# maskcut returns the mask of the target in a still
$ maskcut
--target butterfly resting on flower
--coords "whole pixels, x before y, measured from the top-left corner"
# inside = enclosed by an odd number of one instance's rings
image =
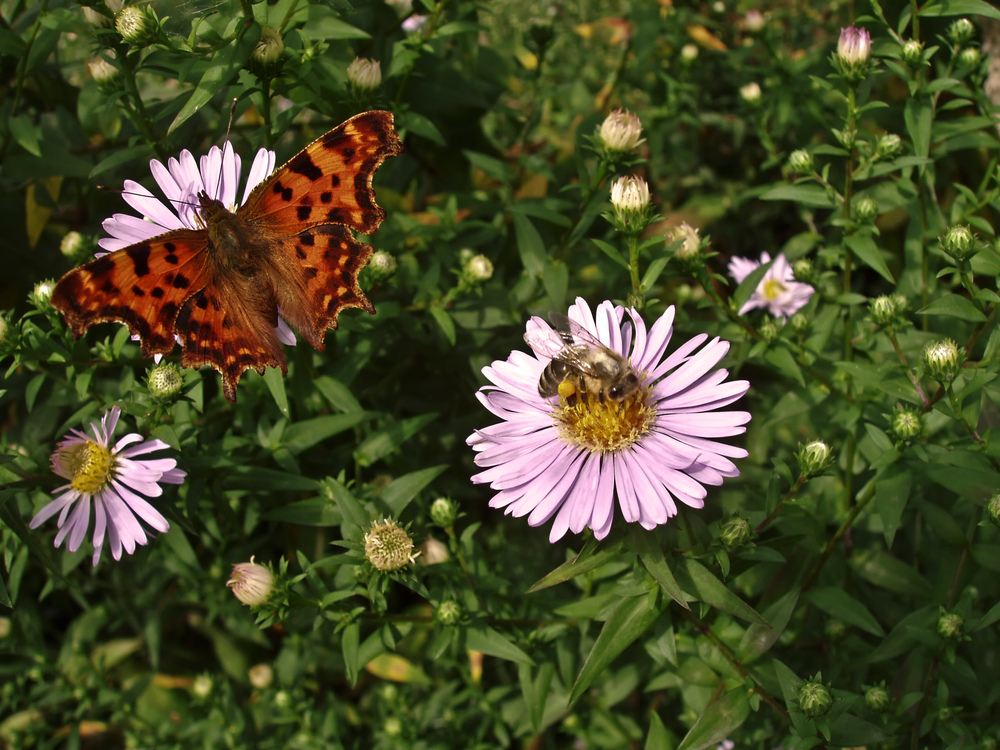
[[[168,354],[179,340],[182,367],[211,366],[221,373],[225,398],[235,403],[237,382],[248,368],[262,374],[267,366],[288,370],[277,333],[278,310],[316,350],[323,350],[326,330],[336,326],[338,313],[347,307],[375,311],[358,284],[358,274],[372,255],[372,247],[355,239],[351,231],[374,234],[386,214],[376,203],[371,179],[384,160],[403,151],[389,112],[371,111],[352,117],[309,145],[254,188],[243,205],[234,211],[202,190],[196,196],[199,229],[179,228],[111,252],[67,273],[57,282],[51,302],[63,313],[75,337],[81,336],[93,323],[119,321],[140,337],[143,356]]]

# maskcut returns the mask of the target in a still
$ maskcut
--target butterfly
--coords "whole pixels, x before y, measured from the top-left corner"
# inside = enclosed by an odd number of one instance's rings
[[[376,202],[371,180],[384,159],[404,151],[388,111],[371,111],[354,116],[311,143],[254,188],[243,205],[233,211],[203,191],[197,194],[200,229],[175,229],[109,253],[66,273],[56,284],[51,299],[77,339],[93,324],[110,321],[123,323],[140,338],[143,357],[168,354],[179,340],[182,367],[210,366],[221,373],[224,397],[235,404],[237,383],[245,370],[278,367],[287,374],[287,366],[276,332],[279,311],[315,349],[323,351],[326,330],[336,328],[339,311],[357,307],[374,315],[375,309],[358,285],[358,274],[372,256],[372,247],[355,239],[350,230],[369,235],[376,232],[386,213]]]

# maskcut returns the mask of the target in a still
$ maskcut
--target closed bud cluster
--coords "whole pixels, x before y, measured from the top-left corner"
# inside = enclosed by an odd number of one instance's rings
[[[820,440],[814,440],[804,444],[800,444],[796,456],[803,478],[808,479],[823,473],[832,464],[834,459],[830,447],[824,442]]]
[[[877,143],[875,155],[875,159],[891,158],[900,152],[902,147],[902,141],[899,135],[892,133],[886,133],[881,135]]]
[[[373,91],[381,85],[382,75],[379,62],[369,58],[356,57],[349,65],[347,69],[347,76],[349,84],[358,91]]]
[[[264,662],[251,667],[248,671],[248,677],[252,686],[258,689],[264,689],[270,686],[273,682],[274,676],[274,672],[272,667]]]
[[[137,47],[146,46],[156,41],[160,35],[159,22],[150,6],[144,4],[125,7],[116,14],[114,26],[125,42]]]
[[[762,93],[761,88],[757,82],[750,82],[740,87],[740,97],[746,102],[750,104],[756,104],[760,101]]]
[[[373,283],[381,283],[392,277],[398,266],[397,261],[394,256],[385,251],[379,250],[373,254],[368,266],[369,272],[372,278]]]
[[[842,620],[835,618],[830,618],[825,621],[823,632],[827,640],[832,642],[842,639],[847,633],[847,625]]]
[[[463,273],[469,282],[475,284],[481,284],[490,279],[494,272],[494,267],[491,261],[483,254],[477,254],[472,256],[464,266]]]
[[[859,196],[854,204],[854,208],[855,216],[858,221],[867,223],[874,220],[879,214],[879,210],[877,202],[869,196]]]
[[[214,685],[212,678],[208,675],[199,675],[192,681],[192,693],[197,697],[201,699],[207,698],[212,692]]]
[[[789,157],[787,163],[787,168],[792,174],[803,175],[813,174],[814,169],[814,165],[812,157],[810,153],[803,149],[799,149],[792,152]]]
[[[902,53],[902,57],[905,63],[912,68],[916,68],[922,64],[923,58],[924,47],[923,43],[917,40],[911,39],[906,42],[903,46]]]
[[[686,63],[691,63],[699,56],[699,51],[698,46],[692,43],[688,43],[683,46],[680,52],[681,60]]]
[[[894,436],[899,440],[906,442],[912,441],[921,435],[923,427],[922,420],[922,416],[919,411],[908,407],[894,406],[891,418],[891,430]]]
[[[982,60],[982,54],[978,47],[969,46],[962,49],[957,56],[958,65],[963,68],[978,68]]]
[[[869,32],[864,29],[859,29],[852,25],[842,29],[834,59],[834,63],[841,75],[849,81],[855,83],[864,78],[867,71],[871,52],[871,42]]]
[[[698,229],[692,227],[685,222],[668,230],[665,236],[665,240],[668,246],[680,241],[680,245],[675,249],[672,258],[679,261],[688,262],[694,262],[700,260],[701,243]]]
[[[888,709],[890,702],[890,697],[883,681],[882,685],[864,686],[864,699],[866,704],[869,709],[878,713],[883,713]]]
[[[827,713],[832,705],[834,700],[830,691],[821,681],[821,675],[817,674],[813,679],[803,684],[800,688],[797,695],[800,708],[805,715],[812,718],[820,717]]]
[[[749,522],[744,518],[737,516],[733,516],[723,521],[720,527],[720,539],[727,550],[733,550],[743,546],[751,539],[751,530]]]
[[[961,368],[963,360],[962,354],[955,342],[949,338],[929,344],[924,350],[923,357],[925,366],[931,377],[943,383],[951,382],[957,375]]]
[[[975,255],[978,250],[977,238],[968,225],[957,225],[950,228],[939,240],[943,251],[955,260],[960,263]]]
[[[760,334],[763,341],[770,344],[777,340],[780,336],[780,329],[773,318],[767,318],[760,325],[758,331]]]
[[[52,308],[51,302],[51,298],[54,288],[54,282],[48,279],[37,282],[29,296],[29,300],[40,310],[46,310]]]
[[[249,563],[234,564],[232,573],[227,584],[240,602],[248,606],[255,606],[260,605],[267,601],[274,589],[274,575],[268,567],[255,563],[252,556]]]
[[[442,528],[450,528],[456,521],[458,513],[456,504],[450,498],[440,497],[433,501],[430,510],[430,516],[433,523]]]
[[[965,18],[961,18],[954,21],[949,27],[947,34],[949,39],[956,48],[960,47],[968,43],[972,38],[975,32],[975,27],[969,19]]]
[[[72,260],[81,260],[92,255],[94,248],[91,242],[82,233],[75,231],[69,231],[63,238],[60,243],[60,251],[63,255]]]
[[[799,282],[811,284],[814,279],[814,267],[811,260],[807,258],[801,258],[794,261],[792,265],[792,269],[795,280]]]
[[[987,503],[987,512],[991,520],[995,525],[1000,526],[1000,491],[996,491]]]
[[[415,560],[414,548],[412,540],[408,533],[393,520],[375,522],[369,531],[364,536],[365,554],[370,563],[378,570],[387,572],[398,570]]]
[[[176,366],[170,363],[161,363],[151,369],[148,376],[147,387],[151,398],[158,402],[163,403],[173,401],[180,393],[183,383],[180,372]]]
[[[747,11],[744,18],[744,25],[747,31],[751,33],[756,33],[762,30],[766,24],[766,16],[758,10],[752,9]]]
[[[637,115],[623,109],[616,109],[607,116],[600,127],[599,138],[606,156],[613,161],[632,151],[638,145],[641,132],[641,123]]]
[[[613,207],[616,226],[623,233],[637,235],[643,231],[648,224],[650,201],[650,195],[647,183],[640,178],[631,175],[618,178],[613,184],[611,190],[611,202]]]
[[[869,303],[869,308],[872,319],[878,327],[888,327],[894,325],[899,322],[899,317],[905,306],[905,298],[898,295],[883,295],[876,298]]]
[[[963,635],[964,620],[960,615],[953,613],[944,613],[939,618],[937,625],[937,630],[938,634],[947,640],[961,640]]]
[[[457,625],[461,621],[463,612],[460,604],[453,600],[448,600],[441,603],[438,607],[435,613],[435,619],[442,624],[448,626],[452,626]]]
[[[88,72],[102,93],[111,94],[120,90],[122,81],[121,72],[118,67],[102,57],[98,57],[86,62]]]
[[[271,73],[277,68],[285,49],[285,45],[279,31],[267,26],[262,26],[260,38],[251,55],[251,64],[261,73]]]
[[[808,330],[810,324],[810,320],[806,314],[801,312],[797,312],[789,319],[789,323],[795,332],[801,334]]]

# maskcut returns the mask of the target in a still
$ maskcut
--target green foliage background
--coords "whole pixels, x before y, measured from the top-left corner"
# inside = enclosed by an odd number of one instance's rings
[[[0,622],[0,743],[8,747],[588,747],[705,748],[731,738],[738,747],[997,747],[1000,709],[1000,545],[990,498],[998,488],[997,275],[996,225],[1000,187],[996,109],[984,93],[1000,12],[982,0],[897,3],[580,2],[415,0],[410,10],[381,2],[318,0],[154,2],[150,40],[132,45],[67,1],[0,2],[0,239],[3,348]],[[374,186],[389,216],[372,242],[399,262],[392,278],[361,277],[378,315],[347,311],[321,354],[303,343],[287,350],[289,375],[245,376],[235,407],[223,401],[216,373],[184,371],[183,398],[162,408],[146,392],[147,363],[123,327],[99,326],[75,342],[57,312],[30,291],[90,257],[104,218],[126,209],[118,195],[97,188],[135,178],[152,188],[147,162],[222,143],[233,98],[236,116],[229,136],[245,163],[264,145],[284,159],[349,115],[376,107],[392,110],[407,150],[381,167]],[[703,331],[734,343],[724,365],[752,386],[737,406],[752,413],[741,477],[711,490],[704,511],[684,513],[650,535],[621,524],[600,544],[586,534],[549,545],[548,532],[489,509],[465,437],[494,420],[475,399],[482,367],[518,348],[528,315],[638,294],[648,325],[671,304],[678,308],[674,346]],[[61,482],[47,466],[57,440],[118,404],[128,429],[165,440],[189,478],[157,501],[172,529],[119,562],[51,549],[54,523],[30,532],[25,525]],[[626,170],[648,180],[659,219],[645,234],[637,291],[618,252],[626,246],[605,218],[609,180],[588,140],[610,110],[621,105],[640,115],[644,139]],[[736,313],[761,274],[736,287],[724,272],[729,257],[810,259],[817,293],[796,322]],[[389,577],[374,573],[361,552],[363,534],[376,518],[399,518],[424,552],[415,565]],[[278,594],[252,613],[224,587],[232,565],[255,557],[281,574]],[[841,27],[856,22],[873,33],[873,66],[856,87],[836,75],[830,59]],[[939,385],[921,363],[925,344],[952,337],[968,359],[954,383]],[[666,229],[686,221],[711,238],[697,265],[678,262]],[[372,95],[351,88],[345,69],[357,55],[379,60],[384,80]],[[833,465],[815,478],[795,464],[799,444],[818,439],[832,447]],[[953,261],[938,239],[955,225],[969,225],[978,237],[972,260]],[[875,324],[867,304],[880,295],[902,295],[907,305],[890,324]],[[271,66],[252,59],[264,25],[279,32],[285,49]],[[904,441],[890,429],[894,407],[922,414],[921,436]],[[719,532],[735,513],[757,530],[749,543],[726,546]],[[435,525],[428,510],[438,496],[452,498],[461,512],[454,524]],[[85,63],[100,55],[120,72],[116,83],[99,85]],[[471,282],[466,261],[480,252],[495,266],[489,281]],[[784,166],[793,150],[808,150],[816,170],[795,176]],[[975,24],[973,38],[956,43],[950,24],[967,15]],[[59,246],[69,231],[83,233],[84,248],[65,258]],[[824,713],[800,691],[806,682],[833,700]],[[904,42],[923,41],[921,61],[904,59]],[[886,132],[901,137],[899,153],[878,151]],[[941,629],[945,614],[961,617],[961,633]],[[881,710],[866,692],[875,685],[889,694]],[[759,102],[739,94],[749,82],[760,84]],[[858,216],[860,199],[874,200],[874,216]],[[761,28],[747,21],[751,5],[764,14]]]

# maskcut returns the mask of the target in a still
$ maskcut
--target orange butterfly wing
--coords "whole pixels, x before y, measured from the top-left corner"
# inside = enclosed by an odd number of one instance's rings
[[[211,274],[205,249],[208,241],[205,230],[178,229],[107,254],[65,274],[56,285],[51,298],[53,305],[63,313],[76,338],[93,324],[112,321],[125,323],[132,333],[140,336],[143,356],[169,353],[175,345],[175,321],[186,301],[209,282]]]

